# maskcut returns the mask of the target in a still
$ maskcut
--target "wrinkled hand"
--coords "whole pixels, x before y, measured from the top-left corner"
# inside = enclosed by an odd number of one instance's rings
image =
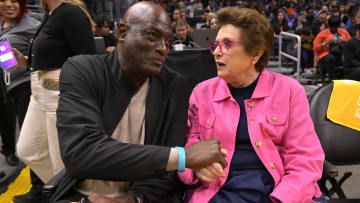
[[[219,163],[213,163],[213,164],[208,166],[208,167],[197,170],[194,171],[196,176],[201,180],[205,182],[210,182],[208,183],[215,182],[215,177],[226,177],[226,175],[222,167]]]
[[[223,154],[221,150],[221,146],[219,141],[213,138],[209,138],[209,139],[199,142],[186,149],[186,168],[189,168],[197,170],[198,169],[205,168],[215,162],[219,163],[224,169],[227,165],[227,163],[224,158],[225,155]]]
[[[26,67],[27,65],[27,60],[23,54],[15,48],[12,48],[12,50],[14,54],[17,61],[17,63],[16,67]]]
[[[88,202],[95,203],[136,203],[136,202],[135,198],[132,195],[128,194],[124,194],[117,198],[106,197],[106,196],[99,194],[96,193],[88,197]],[[79,202],[71,202],[74,203],[81,203]]]

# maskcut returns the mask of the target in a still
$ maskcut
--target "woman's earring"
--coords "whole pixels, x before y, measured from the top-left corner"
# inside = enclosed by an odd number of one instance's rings
[[[256,61],[252,61],[253,64],[256,64]]]

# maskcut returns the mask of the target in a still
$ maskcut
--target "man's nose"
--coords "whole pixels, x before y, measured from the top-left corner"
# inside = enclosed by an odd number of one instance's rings
[[[162,55],[166,55],[167,53],[167,48],[165,39],[162,39],[161,41],[160,39],[156,46],[156,50]]]

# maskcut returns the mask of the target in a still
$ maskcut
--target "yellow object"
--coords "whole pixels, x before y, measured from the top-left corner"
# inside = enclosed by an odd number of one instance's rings
[[[327,113],[327,117],[332,121],[338,124],[360,131],[360,82],[356,81],[348,80],[334,80],[334,86],[332,91],[328,108]]]
[[[13,203],[13,197],[17,195],[21,195],[26,193],[30,191],[31,187],[30,176],[30,169],[27,165],[27,167],[23,169],[19,175],[15,180],[15,181],[10,184],[6,192],[0,195],[0,203]]]

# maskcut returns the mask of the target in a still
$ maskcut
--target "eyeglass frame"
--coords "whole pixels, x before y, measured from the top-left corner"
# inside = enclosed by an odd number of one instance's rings
[[[215,41],[209,44],[209,48],[212,55],[214,55],[214,53],[217,47],[219,47],[220,51],[221,54],[223,55],[227,55],[230,50],[230,48],[231,48],[233,44],[240,44],[238,45],[244,44],[240,41],[239,41],[224,39],[226,40],[219,41]],[[226,52],[222,52],[224,51],[222,50],[224,41],[226,41],[230,42],[229,49],[228,47]],[[213,51],[212,49],[212,46],[215,45],[216,45],[216,47]]]

